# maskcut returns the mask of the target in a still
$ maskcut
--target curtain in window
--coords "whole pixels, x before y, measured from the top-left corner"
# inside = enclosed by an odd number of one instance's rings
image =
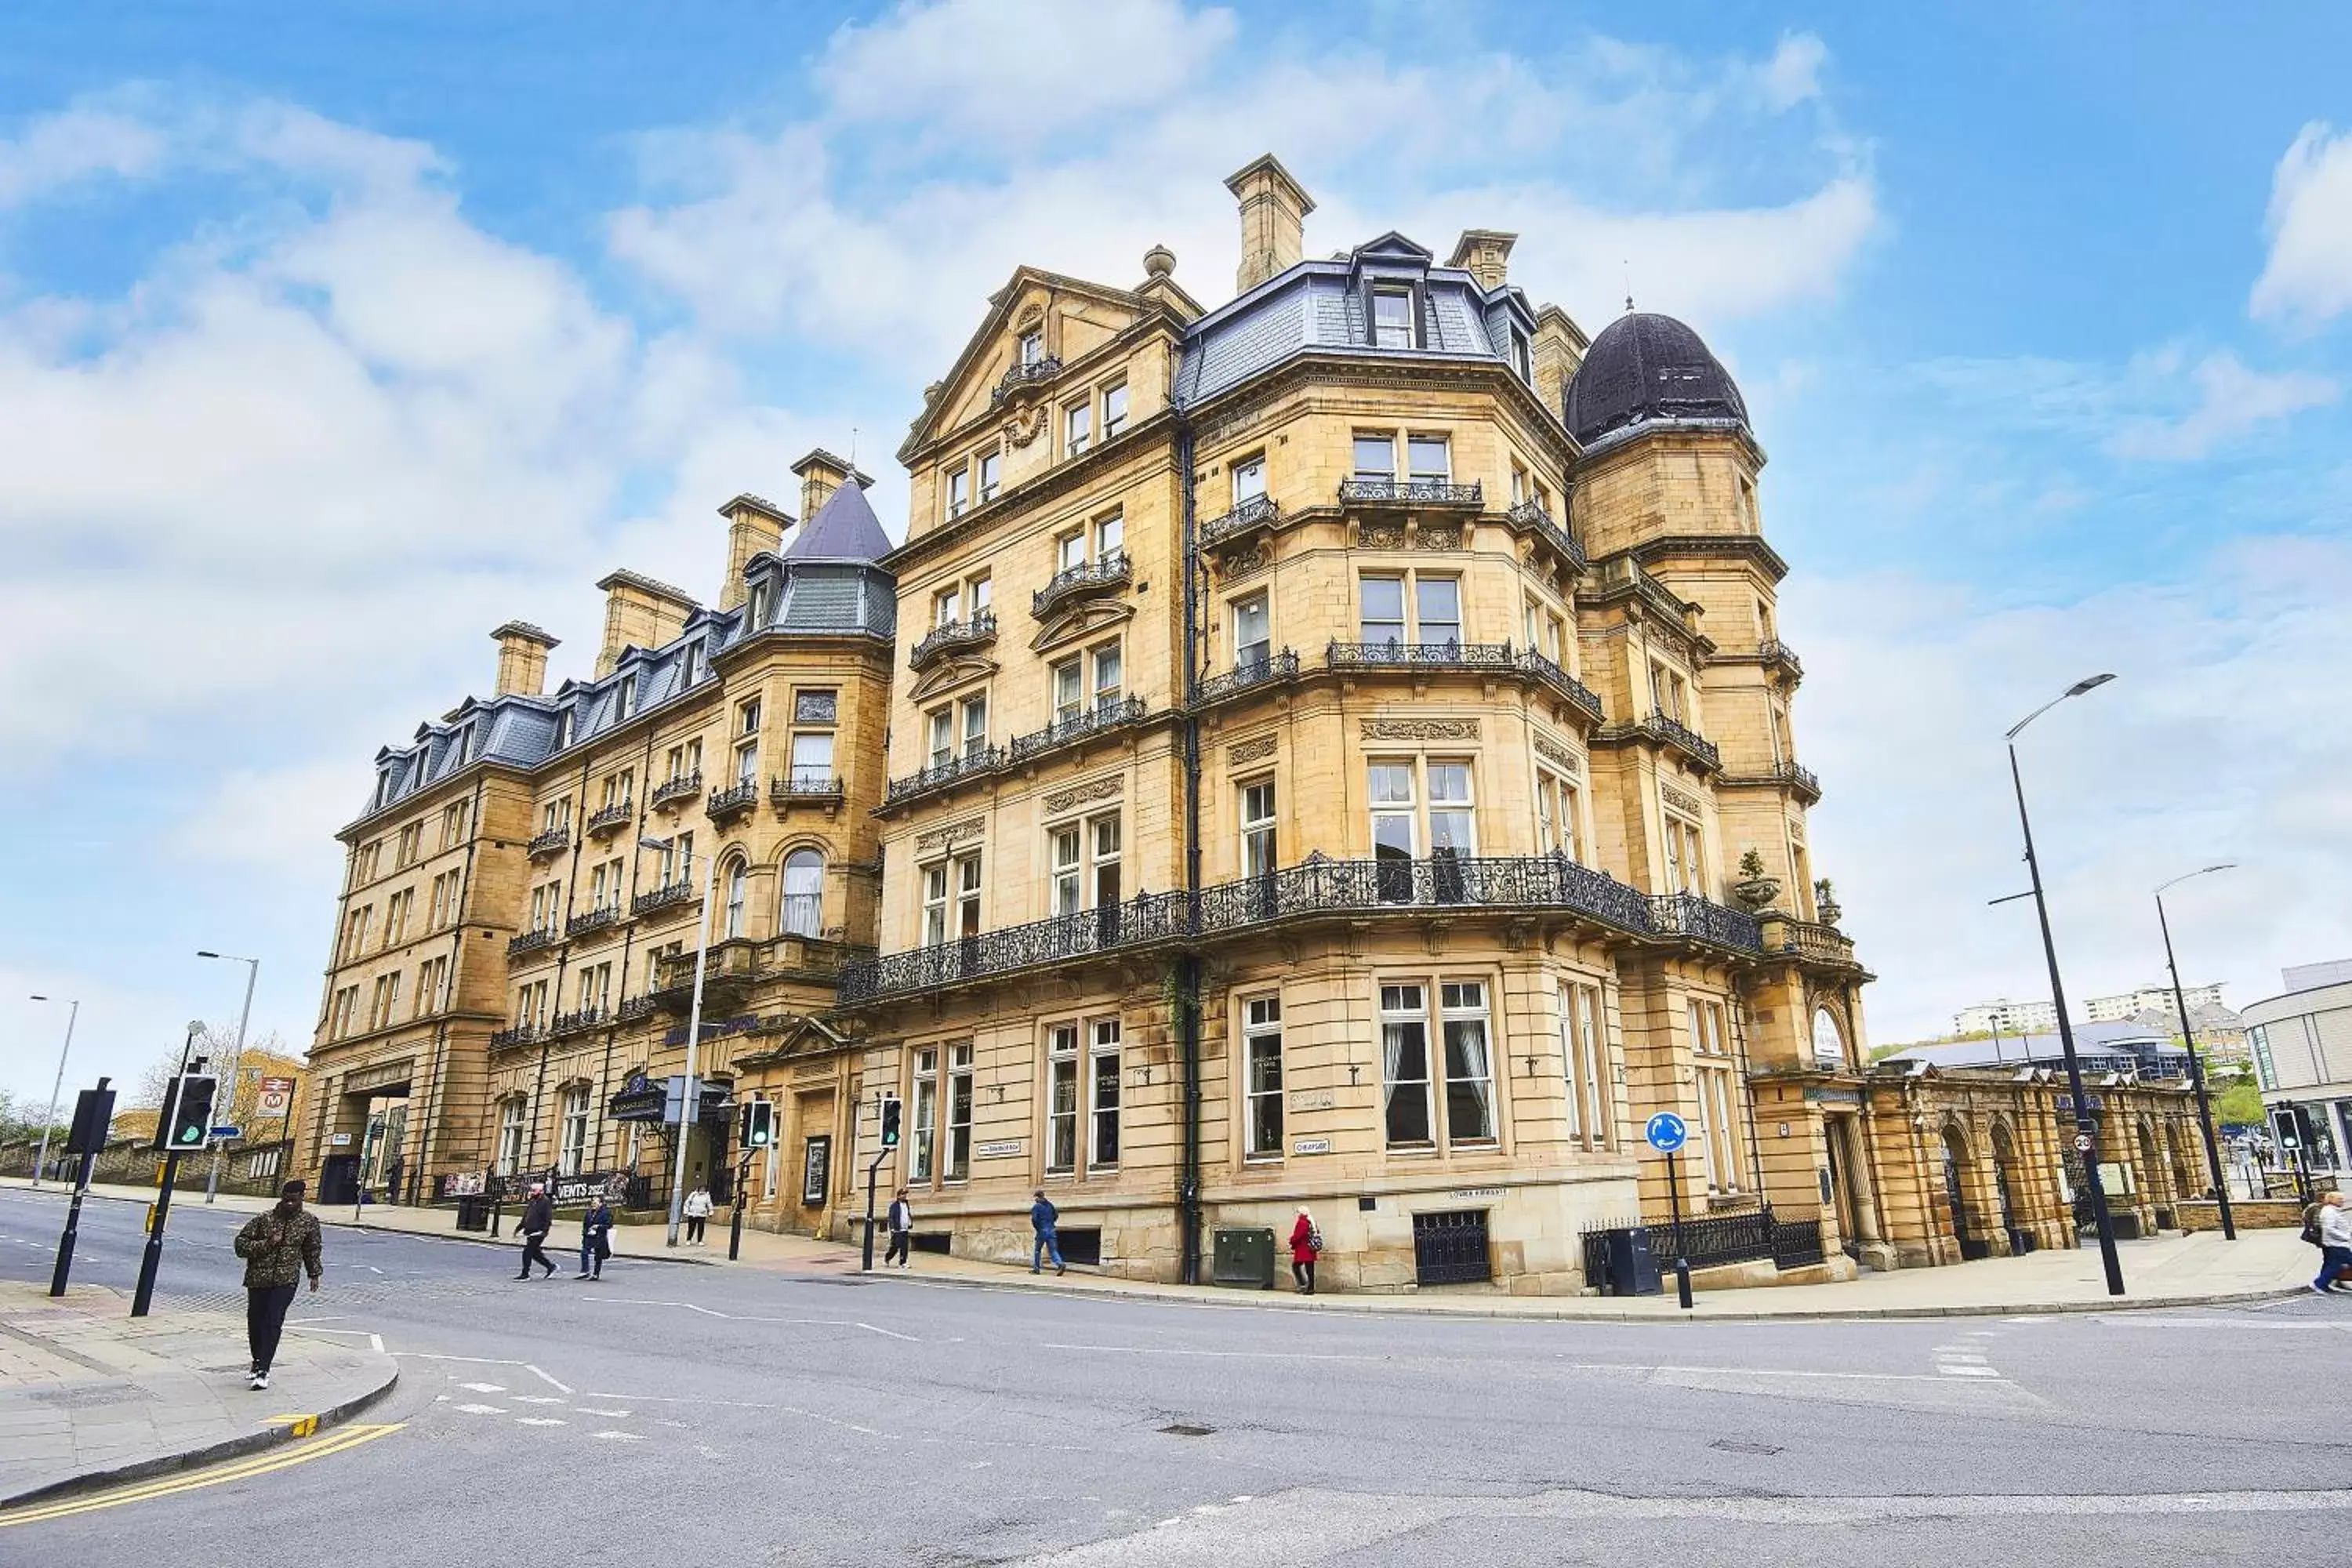
[[[1457,1142],[1492,1139],[1495,1135],[1492,1072],[1485,1023],[1479,1019],[1456,1019],[1444,1022],[1449,1139]]]

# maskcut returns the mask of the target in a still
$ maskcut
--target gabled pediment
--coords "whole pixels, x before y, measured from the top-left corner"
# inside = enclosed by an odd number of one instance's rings
[[[1075,604],[1043,623],[1029,645],[1033,651],[1042,652],[1070,642],[1085,640],[1124,625],[1135,616],[1133,605],[1122,600],[1096,600]]]
[[[945,659],[928,669],[908,688],[908,696],[919,701],[951,689],[992,676],[1000,668],[996,661],[979,657],[964,657]]]
[[[1071,304],[1084,309],[1091,321],[1113,322],[1121,330],[1142,319],[1149,307],[1138,294],[1024,266],[990,300],[990,310],[914,424],[898,456],[910,464],[915,451],[993,411],[998,385],[1017,357],[1020,335],[1034,329],[1045,331],[1047,354],[1060,353],[1052,320],[1055,309]]]
[[[1391,230],[1356,248],[1352,257],[1359,261],[1381,261],[1428,265],[1433,261],[1433,253],[1395,231]]]

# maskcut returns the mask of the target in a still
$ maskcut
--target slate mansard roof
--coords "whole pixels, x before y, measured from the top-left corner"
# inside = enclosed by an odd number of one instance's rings
[[[1589,447],[1614,432],[1657,420],[1700,426],[1748,426],[1747,409],[1735,383],[1696,331],[1674,318],[1659,314],[1629,312],[1613,321],[1595,337],[1566,395],[1565,422],[1580,444]]]
[[[1176,401],[1186,407],[1201,404],[1304,353],[1324,351],[1385,358],[1454,361],[1469,358],[1514,364],[1514,337],[1532,343],[1535,316],[1522,290],[1509,285],[1489,291],[1466,269],[1434,265],[1433,253],[1393,231],[1334,259],[1302,261],[1188,325],[1176,387]],[[1412,347],[1375,346],[1371,329],[1372,292],[1381,284],[1406,284],[1413,289],[1418,343]]]
[[[528,770],[676,700],[710,676],[713,658],[764,636],[872,638],[889,647],[896,635],[896,580],[877,563],[891,546],[859,485],[851,482],[836,490],[782,555],[762,552],[745,565],[746,603],[732,610],[697,609],[678,636],[656,649],[628,648],[609,674],[591,680],[567,680],[551,695],[468,698],[441,721],[421,724],[409,746],[381,749],[375,760],[378,783],[362,821],[481,761]],[[623,685],[631,684],[631,705],[625,717],[619,710]],[[751,625],[755,605],[763,618]]]

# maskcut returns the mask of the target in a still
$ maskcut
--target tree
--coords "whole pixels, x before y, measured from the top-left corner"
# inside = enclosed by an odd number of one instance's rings
[[[247,1037],[238,1066],[238,1083],[232,1088],[225,1082],[215,1098],[215,1121],[244,1127],[257,1115],[262,1077],[299,1078],[305,1070],[305,1062],[289,1050],[281,1036],[274,1030]],[[181,1051],[174,1049],[159,1058],[141,1072],[128,1098],[129,1107],[158,1113],[181,1067]],[[189,1056],[205,1058],[206,1069],[226,1079],[236,1052],[236,1026],[232,1024],[204,1024]]]
[[[2212,1098],[2214,1117],[2218,1124],[2262,1126],[2265,1121],[2266,1115],[2258,1087],[2250,1079],[2241,1079],[2220,1089]]]

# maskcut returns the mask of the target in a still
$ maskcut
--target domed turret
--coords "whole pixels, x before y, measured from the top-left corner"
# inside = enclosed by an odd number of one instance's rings
[[[1661,314],[1630,312],[1612,322],[1595,337],[1566,395],[1565,422],[1580,442],[1588,446],[1613,431],[1653,420],[1731,422],[1746,426],[1748,415],[1737,385],[1696,331],[1681,321]]]

